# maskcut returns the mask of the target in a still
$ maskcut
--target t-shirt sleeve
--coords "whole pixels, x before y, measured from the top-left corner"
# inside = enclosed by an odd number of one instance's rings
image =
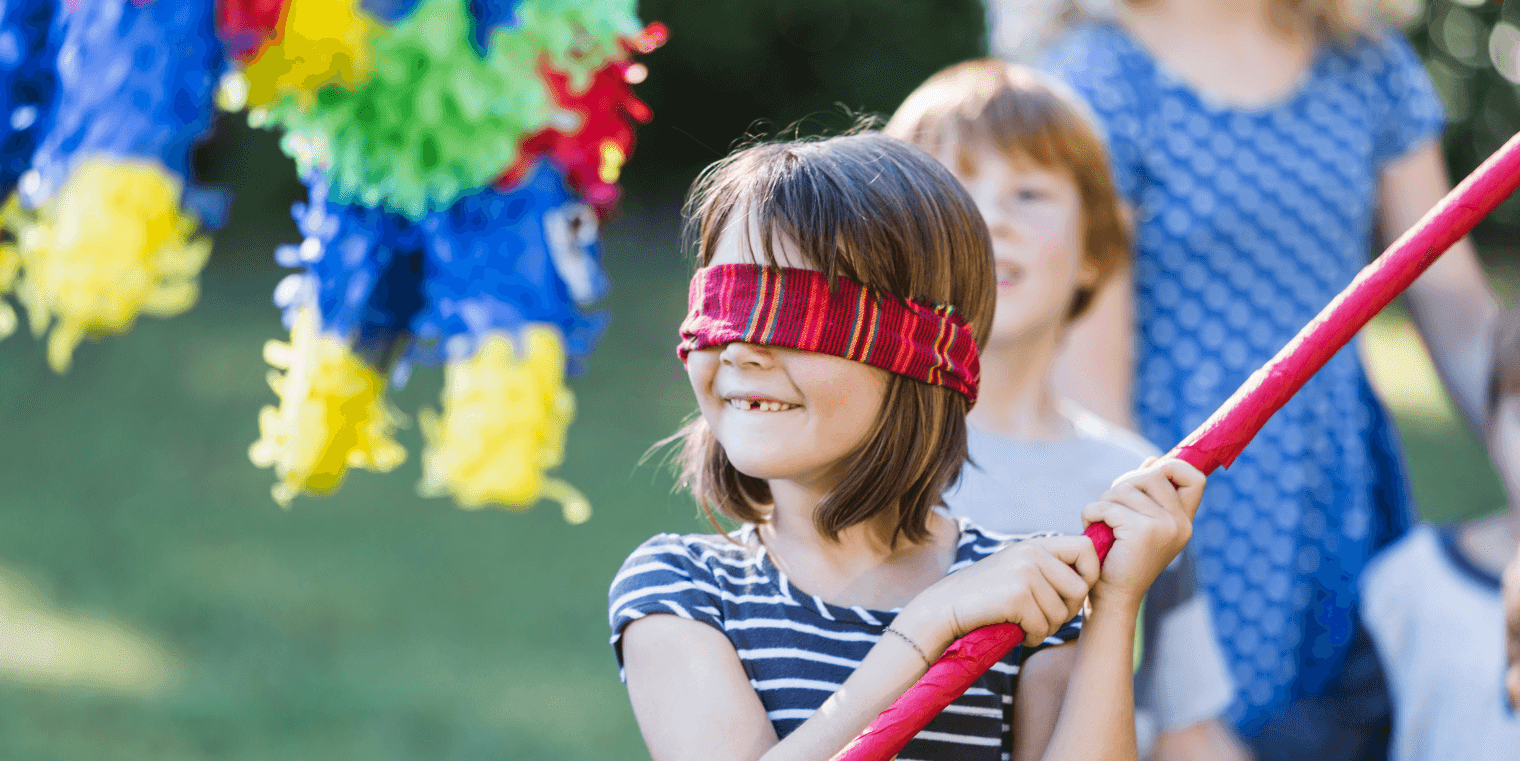
[[[621,636],[624,630],[632,622],[651,614],[669,614],[704,623],[724,633],[721,610],[718,603],[720,592],[710,570],[700,561],[698,552],[679,535],[661,534],[645,542],[626,559],[609,588],[609,621],[612,633],[610,640],[621,674],[623,663]]]
[[[1038,63],[1040,69],[1068,86],[1095,122],[1094,126],[1105,143],[1116,189],[1132,207],[1139,208],[1142,170],[1140,139],[1143,112],[1130,68],[1135,65],[1118,39],[1114,30],[1098,27],[1078,27],[1053,43],[1042,55]]]
[[[1366,52],[1371,66],[1376,95],[1380,101],[1382,118],[1376,123],[1373,150],[1374,164],[1380,169],[1442,133],[1445,123],[1444,107],[1425,68],[1403,35],[1396,30],[1390,29],[1381,32],[1369,42]]]
[[[1144,639],[1142,664],[1136,679],[1136,705],[1152,714],[1161,732],[1173,731],[1222,714],[1233,698],[1234,690],[1205,597],[1199,593],[1188,554],[1184,551],[1158,578],[1147,593],[1143,618]]]
[[[1228,672],[1206,599],[1201,595],[1195,595],[1163,617],[1158,632],[1157,671],[1147,703],[1153,705],[1160,732],[1173,731],[1224,714],[1234,696],[1234,685]]]

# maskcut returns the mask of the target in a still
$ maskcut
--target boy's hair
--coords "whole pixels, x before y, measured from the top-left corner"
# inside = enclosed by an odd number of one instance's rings
[[[1490,420],[1505,398],[1520,393],[1520,299],[1517,299],[1500,317],[1495,327],[1493,348],[1492,369],[1490,376],[1487,411]]]
[[[1069,173],[1081,197],[1082,255],[1097,269],[1097,281],[1073,293],[1066,319],[1078,318],[1090,305],[1095,292],[1129,259],[1130,235],[1114,187],[1103,143],[1076,100],[1033,70],[992,58],[963,62],[934,74],[907,97],[884,129],[887,134],[914,144],[939,158],[954,153],[956,173],[969,178],[976,175],[973,153],[977,145],[992,148],[1011,160],[1028,159],[1043,167]]]
[[[761,250],[752,252],[759,263],[776,265],[774,249],[778,238],[792,242],[805,264],[831,278],[844,276],[886,293],[924,303],[948,303],[966,320],[979,346],[986,342],[995,303],[993,264],[988,229],[969,195],[948,171],[920,150],[874,131],[823,139],[765,143],[745,148],[710,166],[695,182],[685,207],[687,246],[694,245],[699,266],[706,266],[727,227],[749,224]],[[971,405],[965,395],[949,389],[891,373],[879,419],[860,448],[845,462],[843,483],[820,503],[813,520],[822,535],[836,539],[839,531],[896,510],[896,536],[915,542],[926,539],[929,513],[959,473],[967,457],[965,417]],[[700,416],[671,438],[684,440],[679,460],[682,479],[716,528],[715,511],[737,521],[761,523],[772,498],[767,482],[738,472]],[[743,246],[753,239],[740,229]]]

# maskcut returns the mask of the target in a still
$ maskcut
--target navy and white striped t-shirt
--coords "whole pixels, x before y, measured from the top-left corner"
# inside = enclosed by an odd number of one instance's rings
[[[625,626],[649,614],[671,614],[708,624],[724,634],[733,645],[779,737],[786,737],[814,713],[853,672],[898,613],[832,605],[795,587],[772,562],[748,525],[730,534],[738,544],[721,535],[658,535],[640,545],[623,564],[609,591],[610,641],[622,668],[621,636]],[[900,754],[899,759],[1005,759],[1010,748],[1009,721],[1019,666],[1035,649],[1074,640],[1080,628],[1080,616],[1035,648],[1017,647],[923,730]],[[958,518],[960,534],[956,560],[949,570],[955,572],[1015,541],[1041,535],[1011,537],[985,532],[966,519]]]

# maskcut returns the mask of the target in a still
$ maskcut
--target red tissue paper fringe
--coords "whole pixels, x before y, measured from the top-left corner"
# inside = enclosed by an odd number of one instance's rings
[[[604,218],[620,196],[617,182],[622,165],[631,155],[635,138],[633,122],[646,123],[652,118],[652,111],[632,92],[631,85],[641,81],[647,72],[642,65],[628,60],[618,60],[610,63],[595,74],[589,87],[582,92],[572,92],[568,75],[541,62],[539,69],[559,108],[577,113],[582,120],[574,132],[566,132],[550,127],[531,135],[521,145],[518,160],[501,175],[496,184],[497,189],[507,190],[514,186],[540,158],[547,158],[566,178],[569,185]],[[649,53],[664,43],[669,36],[664,24],[654,22],[624,44],[630,52]]]

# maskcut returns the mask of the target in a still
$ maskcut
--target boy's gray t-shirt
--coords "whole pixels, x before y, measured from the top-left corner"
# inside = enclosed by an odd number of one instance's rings
[[[1141,436],[1113,425],[1073,403],[1064,402],[1060,412],[1072,422],[1075,432],[1061,439],[1035,442],[1010,439],[968,424],[968,446],[971,459],[958,481],[943,497],[951,513],[967,517],[984,528],[1011,534],[1053,530],[1073,535],[1081,530],[1081,509],[1100,497],[1116,478],[1138,467],[1144,459],[1161,453]],[[1136,676],[1137,727],[1143,757],[1156,732],[1175,730],[1222,714],[1232,700],[1234,691],[1204,597],[1197,593],[1186,551],[1157,580],[1146,597],[1142,665]]]

